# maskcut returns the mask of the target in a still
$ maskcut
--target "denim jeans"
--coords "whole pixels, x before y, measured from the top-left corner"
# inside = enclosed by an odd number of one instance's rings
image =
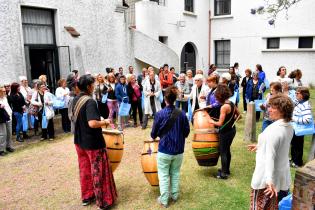
[[[158,167],[158,176],[159,180],[160,196],[159,201],[164,205],[168,205],[169,195],[173,200],[177,200],[179,193],[180,168],[181,168],[182,163],[183,159],[183,154],[174,155],[170,155],[159,152],[158,153],[157,157]],[[171,191],[171,196],[170,193],[170,189]]]
[[[23,131],[23,127],[22,118],[23,114],[18,112],[14,112],[14,114],[16,121],[16,134],[18,138],[20,136],[20,132]]]

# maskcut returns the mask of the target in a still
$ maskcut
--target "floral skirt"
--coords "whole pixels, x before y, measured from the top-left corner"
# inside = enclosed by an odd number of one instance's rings
[[[94,196],[96,197],[96,203],[98,207],[108,206],[113,204],[117,198],[116,188],[110,164],[107,155],[105,148],[104,149],[90,150],[81,149],[79,145],[75,145],[78,157],[80,177],[81,193],[82,200],[90,198]]]
[[[267,189],[260,189],[256,190],[252,189],[251,191],[251,195],[250,210],[274,210],[278,209],[278,204],[276,195],[271,198],[263,193]]]

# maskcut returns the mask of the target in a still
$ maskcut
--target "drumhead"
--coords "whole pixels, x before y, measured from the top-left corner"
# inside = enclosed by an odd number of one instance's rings
[[[102,129],[102,133],[105,134],[118,135],[123,134],[123,132],[115,129],[116,130],[110,129]]]
[[[158,138],[157,140],[152,140],[154,141],[150,140],[144,141],[144,143],[158,143],[159,142]]]

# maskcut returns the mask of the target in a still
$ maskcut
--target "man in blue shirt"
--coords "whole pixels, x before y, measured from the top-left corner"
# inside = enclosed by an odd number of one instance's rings
[[[186,116],[185,112],[179,110],[175,108],[174,103],[176,100],[178,92],[177,88],[173,86],[166,89],[164,97],[166,103],[166,107],[160,111],[156,113],[153,126],[151,133],[152,140],[153,139],[160,137],[157,159],[158,165],[158,172],[160,192],[160,196],[157,201],[164,207],[168,207],[169,194],[171,197],[175,202],[178,198],[179,192],[179,181],[180,169],[182,162],[185,143],[185,139],[189,135],[190,129],[189,122]],[[169,187],[171,190],[171,195],[169,192]]]

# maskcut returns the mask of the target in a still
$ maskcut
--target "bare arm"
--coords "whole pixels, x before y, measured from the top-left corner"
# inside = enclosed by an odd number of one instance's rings
[[[220,112],[220,114],[219,121],[215,121],[211,119],[210,122],[211,123],[215,125],[216,126],[222,126],[226,116],[227,112],[230,108],[229,108],[230,106],[226,104],[225,104],[221,107]]]
[[[92,120],[88,121],[88,124],[90,128],[99,128],[103,126],[108,126],[110,123],[111,122],[107,119],[102,121],[96,120]]]

